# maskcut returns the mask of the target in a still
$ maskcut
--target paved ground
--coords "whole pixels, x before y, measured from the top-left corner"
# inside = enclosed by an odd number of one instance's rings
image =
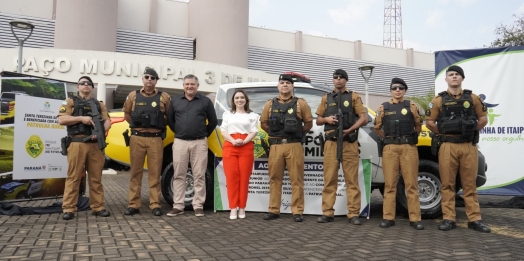
[[[147,187],[143,189],[143,205],[141,214],[129,217],[123,215],[127,202],[128,174],[122,173],[118,175],[105,175],[106,207],[113,215],[108,218],[98,218],[90,215],[90,211],[80,213],[71,221],[63,221],[60,214],[24,216],[0,216],[0,260],[224,260],[524,260],[524,209],[502,209],[482,208],[483,219],[492,227],[492,234],[483,234],[466,228],[464,208],[457,209],[459,228],[448,232],[437,231],[438,220],[423,220],[426,230],[416,231],[408,226],[408,219],[397,216],[397,225],[389,229],[380,228],[382,201],[380,194],[375,190],[372,199],[372,217],[360,226],[349,225],[345,217],[337,217],[334,223],[320,224],[315,222],[315,216],[306,216],[304,223],[294,223],[290,215],[282,215],[280,220],[262,221],[262,213],[247,213],[247,219],[230,221],[227,212],[214,213],[210,209],[203,218],[196,218],[191,211],[177,217],[153,217],[147,207]],[[25,206],[49,205],[55,200],[47,200],[19,204]],[[508,198],[480,196],[481,203],[500,201]],[[164,212],[168,211],[170,207],[164,206]]]

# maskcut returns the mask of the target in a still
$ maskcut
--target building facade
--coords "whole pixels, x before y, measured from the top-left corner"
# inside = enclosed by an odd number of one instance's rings
[[[223,0],[219,1],[191,0],[187,2],[168,0],[19,0],[0,0],[0,66],[2,70],[16,71],[17,43],[10,30],[9,21],[19,19],[30,21],[36,26],[33,34],[24,47],[23,73],[76,82],[81,73],[90,75],[97,84],[105,88],[105,93],[98,94],[98,98],[104,98],[109,107],[120,107],[129,91],[137,89],[141,85],[140,76],[145,66],[152,66],[162,75],[158,86],[173,94],[181,92],[182,85],[179,79],[188,73],[193,73],[201,79],[201,91],[208,93],[214,92],[219,84],[252,81],[275,81],[276,75],[286,71],[294,71],[307,75],[314,82],[332,85],[331,74],[337,68],[345,69],[349,75],[348,88],[364,94],[364,80],[357,67],[372,64],[375,68],[369,82],[369,106],[373,109],[389,97],[389,84],[392,77],[404,78],[410,87],[408,95],[425,95],[434,85],[434,58],[433,54],[366,44],[359,41],[345,41],[333,38],[305,35],[301,31],[287,32],[249,26],[249,0]]]

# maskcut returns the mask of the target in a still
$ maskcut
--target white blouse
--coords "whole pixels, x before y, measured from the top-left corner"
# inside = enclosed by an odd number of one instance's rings
[[[259,115],[253,112],[241,114],[242,113],[232,113],[227,111],[223,113],[223,119],[222,124],[220,127],[221,131],[225,131],[231,134],[237,133],[242,134],[248,134],[252,132],[258,132]]]

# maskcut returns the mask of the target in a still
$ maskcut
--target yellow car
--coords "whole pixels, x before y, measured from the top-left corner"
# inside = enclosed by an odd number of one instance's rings
[[[435,218],[441,216],[441,185],[438,168],[438,158],[431,154],[431,144],[430,131],[424,126],[419,138],[418,148],[419,154],[419,190],[422,214],[423,218]],[[248,83],[226,84],[218,88],[215,101],[215,109],[218,119],[218,126],[221,126],[223,112],[230,110],[230,104],[233,93],[238,88],[243,89],[250,98],[250,108],[255,112],[260,113],[266,101],[278,95],[277,82],[250,82]],[[368,124],[359,130],[360,156],[364,159],[370,159],[373,169],[371,184],[371,189],[378,189],[382,192],[384,188],[384,179],[377,147],[378,136],[373,130],[373,122],[375,114],[373,110],[368,109]],[[129,149],[125,145],[122,134],[130,125],[123,120],[124,112],[110,112],[112,126],[107,137],[107,143],[106,154],[108,158],[122,164],[129,166]],[[206,205],[211,206],[213,200],[214,178],[215,156],[221,159],[223,138],[218,127],[208,139],[209,150],[208,169],[206,176],[206,184],[207,194]],[[164,140],[164,159],[162,176],[161,180],[163,197],[168,203],[172,204],[172,181],[173,177],[172,160],[172,146],[174,135],[168,128],[167,136]],[[325,85],[312,84],[307,82],[295,82],[294,87],[295,96],[305,99],[313,110],[315,110],[324,94],[333,90]],[[323,157],[320,146],[319,137],[323,135],[323,127],[315,125],[306,135],[304,142],[305,161],[323,164]],[[254,140],[255,144],[255,158],[263,160],[267,157],[267,134],[259,128],[259,132]],[[399,211],[407,211],[407,202],[403,180],[400,178],[397,198]],[[190,169],[188,171],[187,186],[185,202],[188,208],[191,204],[193,193],[193,181]],[[482,186],[485,182],[485,168],[484,156],[479,152],[479,170],[477,182],[477,186]]]

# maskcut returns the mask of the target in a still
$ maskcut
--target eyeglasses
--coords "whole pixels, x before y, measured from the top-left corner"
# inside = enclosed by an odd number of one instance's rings
[[[391,86],[390,89],[392,91],[394,91],[398,89],[401,90],[406,90],[406,87],[404,86]]]
[[[333,77],[333,79],[345,79],[342,75],[336,74],[334,74]]]
[[[82,81],[77,84],[81,86],[84,85],[93,86],[93,83],[88,81]]]
[[[153,76],[146,75],[143,77],[147,80],[149,80],[150,77],[152,81],[153,80],[159,79],[157,77]]]

